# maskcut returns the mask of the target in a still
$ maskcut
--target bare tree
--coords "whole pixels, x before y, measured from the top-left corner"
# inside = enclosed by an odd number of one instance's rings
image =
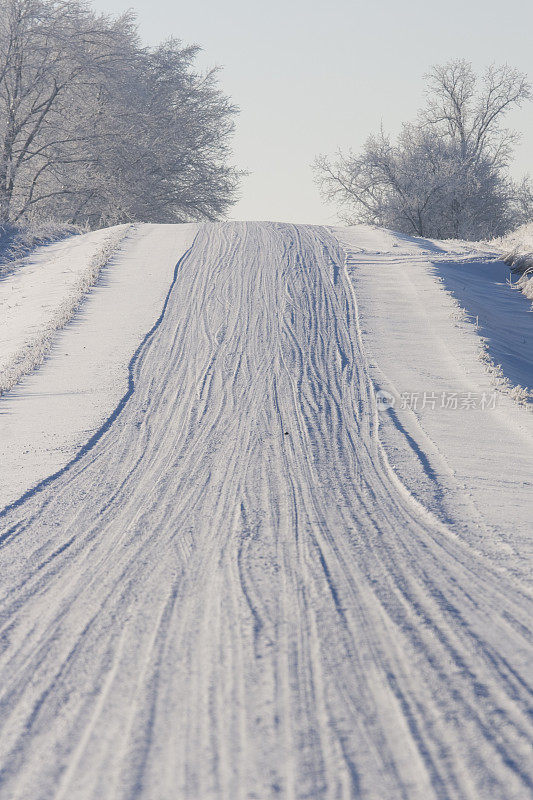
[[[194,64],[199,48],[182,46],[178,40],[169,40],[154,50],[143,52],[128,80],[108,83],[102,89],[105,99],[97,115],[98,136],[92,141],[93,169],[90,184],[101,188],[82,210],[93,219],[101,215],[109,222],[115,218],[165,222],[219,218],[234,201],[240,174],[229,164],[229,145],[236,109],[218,88],[216,69],[204,74],[195,72]],[[102,201],[103,194],[111,202]]]
[[[133,16],[129,13],[115,19],[95,13],[81,0],[0,0],[0,221],[19,222],[34,216],[46,216],[68,221],[87,222],[93,226],[127,220],[170,221],[220,216],[234,200],[240,174],[228,162],[228,143],[237,109],[219,91],[216,73],[200,74],[193,69],[198,47],[183,47],[174,39],[152,50],[140,46]]]
[[[339,153],[334,161],[322,156],[315,161],[316,179],[325,198],[341,205],[343,219],[382,225],[420,236],[484,238],[502,234],[513,224],[519,190],[506,173],[517,135],[500,127],[506,111],[531,97],[531,88],[525,76],[507,67],[490,67],[479,82],[470,63],[460,60],[432,68],[427,78],[427,103],[415,124],[405,124],[395,145],[383,132],[368,139],[361,155]]]
[[[74,165],[83,160],[83,143],[95,133],[82,128],[80,109],[84,101],[109,75],[132,50],[134,35],[131,18],[127,15],[114,22],[91,14],[85,5],[75,0],[57,3],[46,0],[3,0],[0,4],[0,218],[16,221],[49,199],[73,193],[73,189],[56,178],[59,165]]]
[[[511,106],[520,104],[531,96],[531,87],[526,76],[506,65],[498,66],[491,65],[485,72],[478,91],[478,80],[470,63],[464,60],[456,60],[442,66],[435,66],[426,77],[428,84],[427,92],[428,103],[421,115],[421,124],[435,126],[456,144],[462,159],[474,161],[485,158],[498,167],[506,167],[518,134],[500,128],[502,119]]]

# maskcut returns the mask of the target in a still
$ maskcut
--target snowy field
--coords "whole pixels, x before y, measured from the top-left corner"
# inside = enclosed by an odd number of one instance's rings
[[[531,301],[508,284],[509,270],[497,257],[497,246],[433,242],[368,227],[332,228],[264,223],[225,223],[196,226],[138,226],[102,231],[40,249],[25,268],[0,282],[0,361],[4,376],[18,364],[21,379],[0,398],[0,720],[0,796],[15,800],[310,798],[386,800],[523,800],[532,793],[530,533],[533,491],[533,416],[527,387],[533,386]],[[96,280],[82,304],[80,291]]]

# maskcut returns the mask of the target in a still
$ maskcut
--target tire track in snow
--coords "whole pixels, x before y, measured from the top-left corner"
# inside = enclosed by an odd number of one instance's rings
[[[4,511],[1,519],[0,710],[0,792],[11,798],[244,798],[458,798],[522,799],[532,788],[527,660],[530,655],[530,595],[521,583],[486,560],[425,511],[399,483],[380,448],[375,402],[358,326],[356,303],[338,242],[323,228],[261,223],[204,225],[188,255],[181,261],[162,316],[131,363],[131,391],[100,433],[69,467]]]

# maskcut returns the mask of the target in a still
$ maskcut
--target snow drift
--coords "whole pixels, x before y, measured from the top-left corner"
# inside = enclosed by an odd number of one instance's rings
[[[81,236],[76,240],[77,258],[73,256],[71,243],[62,243],[50,248],[40,248],[0,284],[0,306],[2,310],[0,325],[1,348],[0,353],[0,396],[17,384],[25,376],[42,363],[51,348],[54,335],[72,319],[89,289],[95,284],[101,271],[129,232],[131,225],[123,225]]]
[[[533,221],[521,227],[514,232],[498,241],[505,250],[504,260],[519,277],[514,284],[528,299],[533,300]]]

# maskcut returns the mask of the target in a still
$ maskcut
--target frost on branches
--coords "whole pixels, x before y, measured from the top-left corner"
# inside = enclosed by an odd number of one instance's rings
[[[153,222],[173,222],[220,217],[234,201],[240,174],[228,161],[235,108],[218,87],[216,69],[203,75],[194,70],[198,47],[185,47],[174,38],[153,49],[140,46],[134,16],[129,12],[117,18],[95,14],[88,5],[78,0],[0,0],[0,226],[50,218],[95,227],[134,220]]]
[[[443,239],[448,238],[479,240],[500,236],[533,216],[533,202],[530,182],[526,179],[519,185],[514,184],[507,171],[517,136],[500,125],[507,111],[531,97],[531,88],[525,76],[507,66],[490,67],[480,80],[468,62],[459,60],[433,68],[427,77],[427,102],[415,123],[405,124],[395,144],[383,131],[368,139],[360,155],[339,153],[335,161],[321,155],[315,162],[316,178],[324,197],[340,205],[342,219],[350,223],[363,222],[391,228],[407,234]]]

